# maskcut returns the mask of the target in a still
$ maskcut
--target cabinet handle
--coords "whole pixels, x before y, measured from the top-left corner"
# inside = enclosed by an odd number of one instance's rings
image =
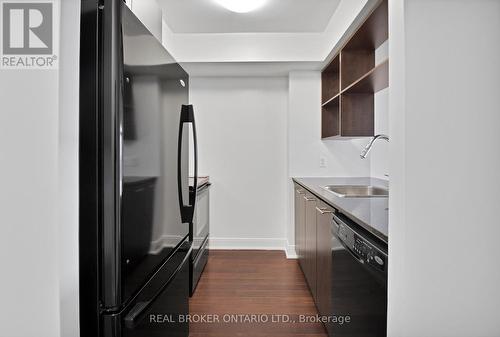
[[[335,212],[330,210],[329,210],[325,208],[322,208],[316,207],[316,209],[319,213],[324,214],[332,214]]]
[[[304,199],[307,201],[316,201],[316,199],[314,198],[312,198],[304,196]]]
[[[304,191],[302,190],[296,190],[296,193],[300,195],[303,195],[304,193]]]

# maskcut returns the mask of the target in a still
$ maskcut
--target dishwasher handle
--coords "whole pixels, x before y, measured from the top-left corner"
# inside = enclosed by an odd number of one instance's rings
[[[334,214],[335,211],[331,210],[327,208],[324,208],[316,207],[317,213],[318,211],[321,215],[328,214]]]

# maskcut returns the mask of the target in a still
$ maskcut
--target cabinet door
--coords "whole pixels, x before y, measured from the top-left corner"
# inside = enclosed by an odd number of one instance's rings
[[[305,190],[299,186],[300,185],[295,184],[295,208],[294,206],[295,214],[295,247],[299,262],[300,265],[304,272],[304,254],[305,224],[305,200],[304,198],[305,194]]]
[[[312,296],[316,301],[316,198],[310,193],[306,192],[305,199],[306,203],[305,214],[305,249],[306,277]]]
[[[332,214],[334,209],[322,202],[318,202],[316,210],[317,236],[317,249],[316,253],[317,261],[317,271],[316,275],[317,283],[317,300],[316,302],[318,310],[321,315],[329,315],[331,304],[332,261],[332,256],[331,252],[332,248],[332,240],[333,236],[331,227],[332,225]]]

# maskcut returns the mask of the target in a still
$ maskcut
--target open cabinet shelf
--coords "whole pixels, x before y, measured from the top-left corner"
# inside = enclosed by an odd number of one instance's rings
[[[376,66],[370,70],[365,74],[355,81],[349,86],[342,91],[342,93],[375,93],[388,87],[389,83],[388,73],[389,69],[389,61],[388,59]]]
[[[373,94],[351,93],[347,94],[342,94],[341,99],[342,112],[341,121],[341,131],[340,135],[344,137],[362,137],[373,136],[374,132],[374,115],[373,111],[374,107],[374,103]]]
[[[332,61],[327,68],[324,69],[322,73],[322,102],[326,103],[332,100],[337,97],[340,92],[340,56],[336,56]]]
[[[376,65],[375,51],[388,39],[388,7],[387,0],[383,0],[374,10],[345,44],[331,62],[322,72],[322,139],[344,137],[362,137],[373,136],[374,130],[374,94],[379,91],[388,87],[389,62],[388,58]]]
[[[322,107],[330,105],[330,104],[334,104],[336,100],[340,97],[340,93],[337,94],[333,97],[332,97],[322,104]]]
[[[335,98],[330,100],[326,105],[322,106],[322,138],[327,138],[336,137],[340,136],[340,98],[338,94]]]

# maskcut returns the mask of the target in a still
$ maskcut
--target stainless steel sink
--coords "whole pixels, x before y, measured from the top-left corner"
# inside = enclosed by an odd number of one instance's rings
[[[381,187],[374,186],[368,185],[329,185],[322,187],[326,190],[333,193],[339,197],[348,198],[360,198],[383,197],[388,197],[389,193],[388,189]]]

